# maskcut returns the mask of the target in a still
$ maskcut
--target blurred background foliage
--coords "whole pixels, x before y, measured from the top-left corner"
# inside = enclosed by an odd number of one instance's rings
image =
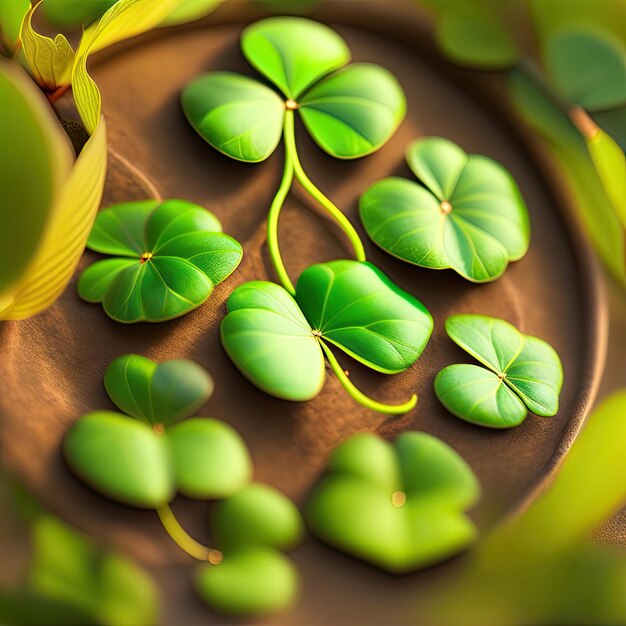
[[[622,287],[626,286],[626,6],[625,0],[412,0],[433,18],[435,39],[443,56],[456,66],[501,76],[505,97],[551,155],[566,182],[580,220],[605,267]],[[626,391],[613,395],[593,414],[553,482],[531,505],[485,536],[449,576],[417,590],[416,624],[426,614],[431,625],[479,623],[484,626],[626,624],[626,555],[623,549],[591,542],[591,532],[626,502]],[[5,481],[0,487],[2,506],[0,536],[11,545],[18,534],[27,547],[21,557],[24,567],[12,567],[18,578],[0,582],[0,624],[57,624],[147,625],[158,622],[158,594],[149,575],[126,557],[110,551],[41,509],[29,495]],[[96,21],[116,2],[112,0],[44,0],[40,10],[47,26],[72,33]],[[31,6],[29,0],[0,0],[0,54],[25,62],[19,43],[22,19]],[[217,8],[223,0],[187,0],[160,25],[176,24],[200,18]],[[270,15],[276,13],[309,14],[324,0],[251,0]]]

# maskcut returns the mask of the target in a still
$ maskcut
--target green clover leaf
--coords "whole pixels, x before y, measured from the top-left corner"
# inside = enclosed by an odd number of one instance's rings
[[[407,163],[424,186],[405,179],[393,177],[377,182],[362,195],[360,202],[360,215],[368,235],[381,248],[400,259],[419,266],[435,269],[453,269],[466,279],[476,282],[486,282],[494,280],[503,274],[509,262],[521,259],[528,249],[530,236],[529,220],[526,207],[514,180],[503,167],[487,157],[467,154],[456,144],[442,138],[430,137],[414,141],[407,150]]]
[[[306,505],[305,516],[309,527],[321,540],[340,550],[371,563],[391,573],[402,574],[442,561],[466,548],[476,537],[476,528],[463,512],[478,501],[480,489],[472,470],[454,450],[436,437],[424,433],[407,432],[402,434],[391,444],[370,433],[358,433],[338,446],[330,457],[327,474],[314,488]]]
[[[218,565],[202,565],[197,571],[196,586],[200,595],[211,608],[223,614],[238,615],[268,613],[283,610],[295,600],[298,588],[298,576],[294,564],[280,551],[292,549],[302,540],[303,524],[298,510],[294,504],[280,492],[270,486],[258,483],[253,483],[232,497],[218,503],[212,509],[211,527],[213,540],[224,556]]]
[[[340,260],[311,266],[303,272],[297,284],[295,299],[283,288],[273,283],[254,281],[241,285],[233,291],[227,303],[228,313],[221,325],[222,342],[232,361],[251,382],[267,393],[286,400],[306,401],[320,393],[325,378],[324,355],[328,358],[333,369],[350,394],[365,405],[383,412],[405,412],[415,404],[415,397],[409,404],[397,407],[382,405],[366,398],[352,386],[327,345],[333,344],[360,362],[377,371],[389,374],[404,371],[417,360],[427,343],[433,328],[432,318],[421,302],[395,285],[372,264],[346,260]]]
[[[230,157],[247,162],[259,162],[271,155],[279,142],[286,120],[286,112],[298,109],[311,136],[322,149],[337,158],[350,159],[361,157],[379,149],[395,131],[404,117],[406,109],[405,97],[396,79],[385,68],[367,63],[356,63],[345,67],[350,58],[349,49],[341,37],[331,29],[317,22],[298,17],[277,17],[263,20],[245,28],[241,38],[241,47],[248,61],[281,91],[282,97],[258,81],[236,74],[225,72],[209,73],[193,81],[182,92],[181,101],[184,112],[191,125],[210,145]]]
[[[623,43],[608,32],[597,29],[565,28],[554,34],[547,42],[545,50],[545,63],[557,89],[569,102],[578,104],[590,111],[600,111],[626,105],[626,50]]]
[[[216,217],[201,207],[182,200],[170,200],[160,203],[156,199],[117,205],[99,213],[87,244],[91,250],[116,257],[95,262],[81,274],[78,283],[78,295],[87,302],[102,303],[105,311],[112,319],[124,323],[165,321],[185,314],[201,305],[210,295],[214,287],[228,277],[238,266],[242,257],[242,248],[238,242],[221,232],[221,225]]]
[[[203,418],[186,419],[209,398],[213,388],[212,380],[202,368],[186,360],[169,361],[159,365],[138,355],[125,355],[111,363],[105,375],[105,386],[112,400],[132,417],[118,413],[102,411],[89,414],[77,421],[68,431],[63,444],[64,455],[70,467],[84,482],[111,498],[137,507],[160,508],[167,504],[177,492],[192,498],[215,498],[228,497],[244,487],[251,478],[251,462],[248,450],[239,435],[228,425],[215,419]]]
[[[513,326],[504,320],[478,315],[453,315],[446,320],[446,331],[451,339],[486,367],[467,364],[450,365],[439,372],[434,383],[436,395],[448,410],[458,417],[469,422],[493,428],[509,428],[519,425],[526,417],[529,410],[540,416],[554,416],[558,410],[558,398],[563,382],[562,366],[558,355],[551,346],[544,341],[521,333]]]

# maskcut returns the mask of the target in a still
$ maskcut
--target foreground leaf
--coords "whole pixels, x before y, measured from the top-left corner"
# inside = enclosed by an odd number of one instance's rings
[[[446,331],[451,339],[489,369],[464,364],[447,366],[437,375],[434,385],[437,397],[451,413],[467,421],[481,425],[496,428],[507,428],[519,425],[527,416],[527,409],[540,416],[553,416],[558,410],[558,397],[563,381],[562,367],[558,355],[546,342],[528,335],[523,335],[509,323],[499,319],[478,315],[454,315],[446,320]]]
[[[416,265],[437,269],[452,268],[467,279],[476,282],[486,282],[494,280],[503,274],[509,262],[523,258],[529,246],[530,232],[527,210],[516,184],[510,174],[493,160],[477,155],[466,155],[455,143],[435,137],[416,140],[407,149],[407,163],[425,187],[400,178],[388,178],[375,184],[364,193],[360,201],[360,214],[367,233],[374,242],[392,255]]]
[[[120,258],[98,261],[85,270],[79,278],[78,291],[80,297],[89,302],[102,302],[105,312],[114,320],[125,323],[144,321],[157,322],[176,318],[196,308],[206,300],[214,288],[235,270],[242,258],[242,247],[234,239],[220,232],[221,226],[216,217],[201,207],[182,200],[170,200],[165,202],[143,201],[118,205],[105,210],[99,214],[88,242],[88,247],[98,253],[119,255]]]
[[[322,77],[346,64],[350,58],[350,51],[341,37],[331,29],[320,23],[298,17],[276,17],[262,20],[247,27],[243,32],[241,38],[241,46],[244,54],[250,63],[280,89],[287,98],[296,99],[309,87]]]
[[[328,474],[316,485],[306,505],[306,517],[310,528],[319,538],[336,548],[372,563],[392,573],[406,573],[442,561],[467,547],[476,537],[476,529],[463,512],[477,501],[480,489],[473,472],[453,450],[440,440],[424,433],[408,432],[398,436],[392,445],[369,433],[354,435],[335,449],[330,458]]]

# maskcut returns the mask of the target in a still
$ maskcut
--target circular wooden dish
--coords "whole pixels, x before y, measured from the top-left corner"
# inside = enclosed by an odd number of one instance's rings
[[[337,3],[328,5],[317,17],[333,26],[348,41],[354,60],[381,63],[396,75],[408,95],[408,117],[388,144],[376,154],[353,162],[339,162],[319,151],[299,125],[297,132],[301,159],[311,178],[343,209],[363,236],[369,258],[402,287],[420,298],[435,316],[435,331],[426,351],[410,370],[393,378],[367,370],[343,355],[339,358],[359,387],[375,398],[393,402],[404,400],[415,390],[420,396],[417,408],[401,418],[384,417],[355,404],[331,375],[316,400],[299,405],[270,398],[247,382],[227,359],[219,341],[219,327],[231,289],[249,279],[273,279],[264,247],[264,220],[282,171],[282,149],[260,165],[243,165],[220,155],[198,137],[184,119],[178,102],[181,88],[200,73],[221,69],[255,75],[238,48],[241,27],[256,16],[232,6],[199,24],[153,33],[103,53],[92,72],[102,91],[111,152],[104,205],[152,196],[185,198],[207,207],[221,218],[225,231],[244,243],[245,255],[241,268],[196,311],[180,319],[156,325],[121,325],[108,319],[100,306],[80,302],[73,282],[53,308],[30,320],[0,324],[0,400],[2,461],[5,469],[29,486],[47,507],[85,531],[123,548],[150,567],[160,581],[165,603],[165,624],[220,623],[195,597],[190,584],[190,563],[163,532],[155,514],[117,505],[83,487],[65,467],[59,448],[69,424],[88,411],[113,408],[102,386],[103,371],[114,357],[133,351],[158,360],[187,356],[204,366],[215,378],[216,392],[200,413],[226,420],[241,432],[252,450],[256,479],[274,484],[301,504],[324,467],[326,455],[333,446],[354,431],[372,430],[388,438],[405,429],[427,430],[448,442],[470,463],[483,485],[483,499],[472,514],[483,531],[524,502],[550,473],[573,441],[594,397],[604,358],[605,330],[602,295],[596,267],[576,228],[566,219],[565,201],[538,154],[530,150],[496,103],[434,55],[416,23],[403,14],[385,17],[368,3]],[[485,154],[508,166],[518,182],[531,214],[532,242],[528,255],[494,283],[474,286],[453,273],[414,268],[388,256],[366,239],[357,214],[358,197],[370,184],[388,175],[410,176],[403,157],[407,142],[425,134],[450,138],[469,152]],[[549,341],[561,355],[565,372],[560,412],[553,418],[528,417],[519,428],[495,432],[468,424],[446,413],[432,391],[433,376],[448,363],[470,361],[443,333],[445,317],[462,311],[504,317],[524,331]],[[331,550],[309,537],[292,555],[302,574],[302,598],[291,613],[277,617],[276,623],[297,625],[412,623],[411,591],[428,572],[397,579]],[[310,263],[350,255],[345,240],[297,188],[288,199],[280,224],[281,245],[288,270],[294,279]],[[208,542],[207,504],[179,499],[172,505],[191,533]],[[96,255],[86,253],[81,268],[92,262]]]

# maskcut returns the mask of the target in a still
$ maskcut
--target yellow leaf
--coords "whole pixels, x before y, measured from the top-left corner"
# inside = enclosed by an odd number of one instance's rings
[[[84,32],[78,48],[71,81],[76,104],[87,131],[93,133],[100,118],[101,110],[101,96],[97,86],[88,74],[86,63],[90,54],[124,39],[143,33],[155,27],[176,8],[180,5],[182,0],[161,0],[157,3],[153,0],[119,0],[95,23]]]
[[[59,297],[72,277],[83,252],[100,204],[105,179],[107,151],[106,130],[105,120],[101,118],[93,134],[82,150],[55,202],[39,248],[32,260],[28,271],[15,291],[10,304],[5,299],[5,309],[0,312],[0,319],[12,320],[27,318],[47,308]]]
[[[49,220],[51,208],[57,200],[61,189],[71,170],[74,160],[74,155],[69,141],[47,101],[26,72],[18,63],[0,58],[0,199],[0,299],[5,303],[12,299],[15,288],[29,268],[31,260],[37,251]]]
[[[64,35],[59,34],[53,39],[39,34],[32,28],[32,16],[38,5],[29,10],[23,22],[21,32],[21,38],[23,50],[32,74],[36,82],[43,88],[49,91],[54,91],[60,87],[69,85],[75,58],[74,51]]]

